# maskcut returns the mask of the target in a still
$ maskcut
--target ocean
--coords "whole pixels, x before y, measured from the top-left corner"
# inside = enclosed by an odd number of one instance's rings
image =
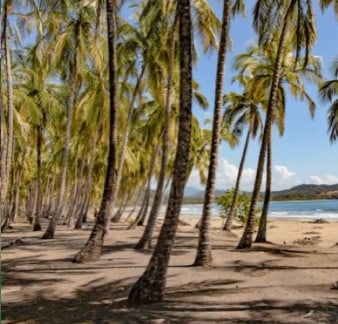
[[[332,200],[315,200],[293,201],[274,201],[270,202],[269,211],[269,217],[290,218],[306,218],[317,219],[321,218],[326,219],[338,219],[338,200],[330,199]],[[181,209],[181,214],[184,215],[197,215],[197,216],[202,214],[202,204],[184,204]],[[220,210],[219,206],[215,204],[212,212],[213,216],[220,216]]]

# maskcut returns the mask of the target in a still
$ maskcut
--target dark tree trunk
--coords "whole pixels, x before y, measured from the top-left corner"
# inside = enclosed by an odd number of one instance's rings
[[[270,129],[270,135],[267,144],[268,145],[267,150],[267,157],[266,174],[267,172],[266,179],[266,188],[263,205],[261,217],[260,219],[258,231],[255,242],[267,242],[266,233],[267,235],[267,221],[269,205],[271,193],[272,173],[272,140],[271,136],[272,129]]]
[[[237,248],[239,249],[250,248],[252,244],[256,211],[256,207],[260,191],[263,174],[267,145],[270,129],[271,129],[274,112],[276,105],[277,95],[280,78],[284,49],[287,38],[287,31],[291,13],[294,5],[294,1],[292,1],[288,9],[284,18],[283,27],[280,35],[276,61],[273,74],[266,117],[261,145],[259,155],[257,169],[254,186],[252,194],[252,198],[247,221],[243,234]]]
[[[187,179],[191,132],[192,106],[192,88],[191,31],[190,0],[182,0],[177,3],[179,22],[180,48],[180,100],[179,129],[176,156],[174,166],[173,180],[170,192],[164,223],[161,229],[157,243],[149,263],[144,273],[135,284],[130,292],[128,300],[133,303],[146,303],[160,301],[163,299],[166,282],[166,275],[172,248],[175,238],[184,191],[185,184]]]
[[[109,123],[109,143],[107,169],[106,174],[104,188],[100,207],[94,227],[86,244],[74,257],[73,262],[81,263],[100,260],[99,259],[102,253],[103,244],[109,222],[109,214],[112,208],[112,202],[114,195],[114,191],[116,183],[116,116],[116,35],[116,2],[113,0],[106,0],[106,1],[108,36],[108,48],[109,58],[108,62],[109,66],[109,92],[110,96]]]
[[[211,265],[212,261],[210,237],[210,221],[214,200],[214,195],[219,147],[220,140],[221,112],[223,106],[224,82],[225,75],[224,70],[228,45],[231,16],[231,0],[225,0],[224,2],[222,27],[220,44],[218,54],[215,91],[214,114],[213,121],[211,149],[207,181],[206,185],[201,223],[199,230],[199,237],[196,257],[195,260],[194,265],[207,267]]]

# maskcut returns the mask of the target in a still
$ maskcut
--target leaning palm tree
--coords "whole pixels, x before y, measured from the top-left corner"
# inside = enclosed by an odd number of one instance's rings
[[[116,176],[115,172],[116,164],[116,113],[117,109],[116,96],[116,85],[117,81],[116,66],[116,42],[117,36],[116,27],[117,9],[115,0],[106,0],[106,9],[108,32],[108,50],[109,58],[108,62],[109,66],[109,92],[110,96],[109,111],[109,138],[108,157],[105,181],[100,207],[94,227],[86,244],[73,258],[73,262],[81,263],[86,262],[95,261],[99,259],[102,253],[102,249],[109,222],[109,215],[112,208],[112,204],[116,182]]]
[[[254,228],[254,223],[257,203],[261,185],[269,135],[273,120],[273,116],[277,102],[278,88],[280,84],[282,63],[286,42],[292,42],[296,51],[296,62],[298,62],[299,55],[302,48],[305,48],[305,58],[303,66],[307,66],[311,47],[316,39],[316,35],[314,17],[312,6],[312,1],[297,0],[281,1],[263,0],[265,1],[257,1],[254,10],[254,27],[259,35],[259,45],[266,47],[273,41],[272,36],[276,36],[274,30],[278,31],[276,58],[271,81],[270,91],[262,140],[259,155],[256,174],[250,207],[248,218],[242,237],[238,245],[238,249],[251,247]]]
[[[224,225],[223,230],[227,231],[231,231],[232,225],[236,210],[240,183],[243,171],[249,144],[251,138],[255,138],[258,133],[262,129],[261,104],[262,98],[256,98],[258,93],[265,93],[256,91],[253,93],[247,91],[242,94],[230,93],[225,98],[227,106],[223,118],[223,124],[229,124],[233,131],[233,132],[241,134],[244,127],[247,127],[247,132],[239,166],[234,191],[230,208]]]
[[[189,160],[190,139],[191,133],[192,101],[192,50],[191,29],[190,0],[182,0],[177,3],[177,13],[179,21],[180,66],[180,102],[179,129],[173,178],[164,223],[161,229],[157,243],[152,256],[145,271],[135,284],[129,294],[129,301],[136,303],[146,303],[159,301],[163,299],[164,292],[166,281],[166,275],[169,261],[178,223],[179,214],[183,198],[184,189],[187,178],[187,168]]]
[[[320,86],[319,93],[320,98],[326,102],[332,103],[328,110],[328,118],[327,116],[328,126],[329,138],[331,143],[337,141],[338,137],[338,98],[334,99],[338,94],[338,59],[332,64],[332,68],[335,78],[335,79],[323,82],[324,83]]]
[[[218,155],[220,140],[221,120],[222,116],[221,111],[223,104],[224,78],[225,80],[224,68],[226,60],[226,54],[229,47],[229,36],[231,16],[232,2],[231,0],[224,1],[222,24],[220,46],[219,44],[215,87],[214,110],[210,156],[207,181],[206,185],[201,222],[198,243],[197,252],[194,264],[196,266],[210,266],[212,261],[210,240],[209,233],[211,212],[213,207]]]

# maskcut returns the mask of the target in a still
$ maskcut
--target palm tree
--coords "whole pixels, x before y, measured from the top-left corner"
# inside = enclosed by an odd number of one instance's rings
[[[283,2],[268,0],[257,1],[254,11],[254,27],[259,35],[259,45],[266,45],[271,43],[271,37],[276,34],[270,32],[273,30],[280,31],[277,40],[278,45],[275,63],[272,77],[270,91],[262,140],[259,155],[256,174],[248,219],[241,239],[238,245],[238,249],[251,247],[254,228],[254,224],[257,202],[261,185],[268,140],[277,101],[278,89],[280,81],[284,50],[288,37],[294,41],[296,52],[296,61],[297,63],[301,48],[305,48],[305,55],[304,66],[307,66],[309,53],[310,49],[316,38],[313,10],[311,1],[295,0],[285,1]]]
[[[231,204],[223,230],[231,232],[232,222],[235,215],[239,191],[240,183],[250,139],[251,137],[255,138],[258,132],[262,127],[262,120],[260,111],[260,107],[262,100],[262,95],[256,95],[259,94],[263,94],[265,93],[256,91],[252,93],[247,91],[242,94],[231,93],[226,96],[226,102],[228,105],[225,111],[223,119],[223,123],[230,124],[233,129],[233,132],[238,133],[242,133],[243,127],[247,126],[247,132],[239,166],[233,195]]]
[[[320,5],[322,9],[323,10],[327,9],[331,4],[334,8],[335,13],[337,18],[338,18],[338,4],[337,0],[320,0]]]
[[[73,16],[65,27],[64,32],[58,39],[55,48],[54,64],[63,67],[62,76],[69,82],[69,95],[67,105],[67,113],[61,165],[60,178],[60,186],[56,204],[56,208],[42,239],[53,239],[54,237],[57,222],[61,214],[64,203],[67,175],[68,163],[70,151],[72,125],[74,109],[77,98],[77,91],[80,87],[79,76],[80,63],[86,59],[85,53],[86,51],[84,41],[84,37],[89,37],[91,30],[90,20],[94,13],[91,5],[81,6],[74,6],[73,11]]]
[[[297,59],[292,53],[292,42],[285,46],[282,69],[281,70],[281,81],[278,88],[276,109],[273,118],[273,122],[278,126],[279,134],[282,137],[284,130],[285,98],[285,84],[289,85],[292,95],[297,98],[308,100],[311,115],[313,118],[314,108],[314,102],[307,93],[304,88],[303,79],[308,79],[318,84],[321,78],[320,69],[320,61],[315,57],[309,55],[308,62],[308,67],[303,67],[305,58],[298,57],[299,64],[297,64]],[[266,90],[270,87],[274,63],[275,61],[276,45],[273,41],[268,49],[260,49],[252,44],[248,50],[248,52],[238,55],[235,66],[239,71],[239,75],[235,79],[243,83],[243,80],[248,79],[250,84],[246,86],[253,94],[262,93],[261,103],[264,109],[267,105],[268,94]],[[272,132],[270,131],[267,150],[267,168],[266,187],[264,201],[258,234],[256,240],[261,242],[266,241],[266,227],[267,215],[270,197],[271,177],[271,142]]]
[[[338,95],[338,59],[332,65],[332,69],[335,79],[323,82],[319,90],[319,94],[320,98],[326,102],[332,103],[328,110],[328,117],[327,115],[328,126],[329,138],[331,143],[335,142],[338,138],[338,99],[333,98]]]
[[[7,221],[9,216],[7,202],[7,193],[9,178],[11,170],[11,166],[13,151],[13,138],[14,134],[13,129],[13,116],[14,112],[13,99],[13,83],[12,78],[11,55],[8,42],[10,29],[8,15],[8,11],[10,7],[9,0],[5,0],[2,8],[1,4],[1,11],[3,8],[1,23],[1,48],[4,52],[6,67],[7,95],[7,132],[6,136],[2,137],[1,144],[2,157],[4,158],[1,164],[1,189],[0,196],[1,217],[2,223],[1,230],[3,231],[8,223]],[[5,124],[3,121],[1,127],[4,133]],[[1,105],[1,111],[5,110],[3,101]],[[2,111],[2,120],[4,119],[4,114]]]
[[[191,130],[192,104],[192,55],[191,51],[192,45],[191,36],[192,30],[191,26],[190,5],[190,0],[182,0],[177,3],[177,13],[179,21],[180,64],[180,100],[179,129],[173,178],[164,223],[161,229],[157,243],[149,263],[145,271],[135,284],[129,294],[128,300],[134,303],[148,303],[162,300],[164,293],[167,269],[175,237],[178,221],[187,175],[186,173],[189,160],[189,154]]]
[[[117,81],[116,68],[116,37],[117,39],[116,27],[117,9],[115,0],[106,0],[106,8],[108,35],[109,89],[110,100],[109,107],[109,143],[107,167],[105,181],[100,208],[96,220],[94,227],[86,244],[73,258],[73,262],[81,263],[86,262],[95,261],[99,259],[102,253],[102,249],[109,222],[109,214],[112,208],[112,203],[116,182],[116,176],[115,172],[116,164],[116,111],[117,107],[116,96],[116,85]]]
[[[214,111],[210,157],[204,200],[199,236],[196,258],[194,264],[196,266],[210,266],[212,261],[210,239],[209,234],[210,220],[214,199],[214,193],[215,185],[218,154],[220,140],[221,118],[221,109],[223,105],[223,91],[225,75],[224,74],[224,67],[226,59],[226,55],[229,45],[229,37],[231,14],[231,0],[224,1],[222,25],[220,43],[218,53],[218,58],[216,76],[214,107]]]

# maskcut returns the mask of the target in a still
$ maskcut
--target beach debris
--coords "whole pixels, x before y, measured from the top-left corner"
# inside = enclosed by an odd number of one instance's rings
[[[18,238],[16,239],[15,239],[7,243],[5,243],[1,246],[1,250],[2,249],[8,248],[12,246],[23,245],[24,243],[24,241],[22,239]]]
[[[321,242],[321,238],[318,234],[317,236],[307,237],[302,238],[304,239],[299,239],[294,241],[294,244],[303,245],[314,245],[319,243],[320,240]]]
[[[337,289],[338,291],[338,281],[336,282],[333,284],[332,283],[331,289],[335,289],[336,290]]]
[[[307,318],[313,315],[315,312],[316,311],[312,310],[311,311],[307,313],[304,317],[305,318]]]
[[[316,219],[311,220],[313,221],[309,221],[309,223],[318,224],[330,223],[328,221],[322,218],[318,218]]]

